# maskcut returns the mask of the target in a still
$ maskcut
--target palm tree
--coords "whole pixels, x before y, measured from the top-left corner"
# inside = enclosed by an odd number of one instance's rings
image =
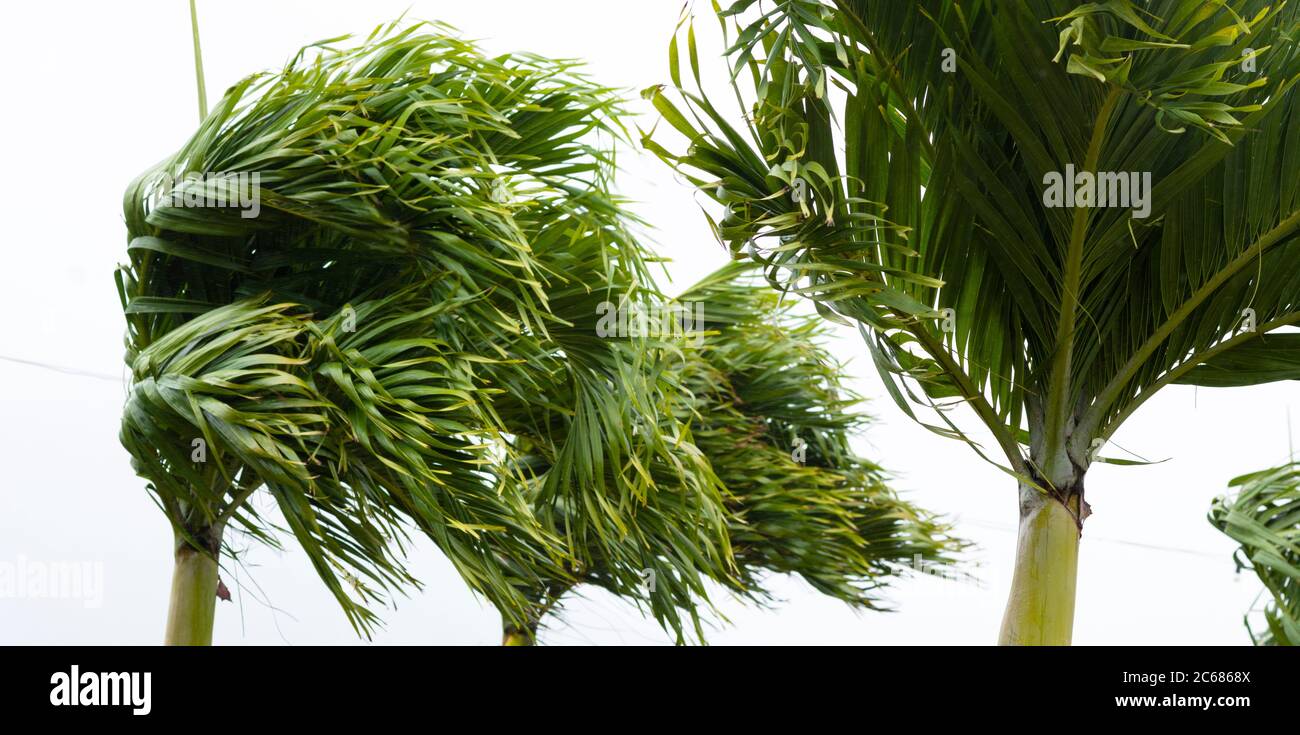
[[[986,451],[957,426],[950,409],[962,404],[972,409],[998,448],[990,458],[1019,482],[1020,529],[1016,566],[999,641],[1010,644],[1067,644],[1071,639],[1079,536],[1088,513],[1083,480],[1098,451],[1134,411],[1170,382],[1244,386],[1294,375],[1296,341],[1272,333],[1300,321],[1300,137],[1300,98],[1292,88],[1300,73],[1300,6],[1255,0],[1230,2],[1033,0],[1021,3],[941,0],[896,4],[866,0],[735,0],[719,16],[736,33],[727,54],[734,91],[744,107],[744,119],[724,114],[705,91],[692,27],[684,55],[675,39],[670,58],[673,88],[646,90],[665,120],[690,141],[679,156],[648,137],[646,143],[726,208],[715,230],[734,252],[762,263],[773,286],[814,300],[824,317],[858,326],[896,403],[911,415],[913,403],[936,409],[930,429]],[[1198,368],[1207,362],[1232,365],[1229,371]],[[683,85],[683,55],[694,80]]]
[[[249,76],[228,91],[181,150],[131,183],[125,201],[129,262],[118,271],[133,381],[122,419],[121,440],[175,532],[175,569],[166,641],[181,644],[210,643],[221,555],[235,532],[273,545],[275,528],[252,500],[265,493],[359,633],[368,634],[378,620],[370,606],[413,582],[400,561],[409,528],[431,537],[468,583],[516,623],[536,617],[523,589],[571,576],[572,560],[516,482],[503,483],[497,468],[520,452],[510,428],[524,421],[573,420],[541,492],[548,504],[584,510],[564,534],[593,532],[609,542],[647,523],[682,524],[696,540],[688,548],[695,568],[729,564],[722,496],[702,457],[677,452],[682,428],[663,416],[666,383],[636,339],[597,340],[589,327],[598,301],[645,301],[644,257],[608,184],[614,161],[602,140],[619,134],[617,97],[562,63],[525,55],[490,58],[441,27],[391,24],[351,49],[335,38],[301,50],[279,74]],[[634,443],[632,426],[649,427]]]
[[[691,636],[703,640],[699,608],[710,603],[701,582],[706,578],[739,596],[759,602],[769,599],[764,586],[769,573],[797,574],[819,591],[863,609],[877,609],[879,592],[896,573],[944,564],[965,545],[953,539],[944,525],[900,499],[886,484],[882,470],[851,452],[847,437],[866,420],[851,411],[859,399],[841,386],[834,363],[817,342],[823,333],[813,319],[796,316],[769,291],[749,282],[752,265],[734,262],[681,294],[668,311],[704,317],[685,338],[670,365],[674,420],[689,428],[690,453],[707,457],[710,474],[720,481],[732,562],[724,567],[691,565],[689,525],[672,520],[663,526],[640,524],[646,535],[641,556],[611,553],[598,534],[574,535],[569,555],[579,562],[571,578],[550,579],[527,592],[536,603],[537,616],[522,626],[507,622],[502,641],[507,645],[533,645],[542,616],[563,606],[563,597],[577,585],[592,585],[643,606],[681,643]],[[531,450],[509,474],[526,476],[529,496],[538,498],[558,452],[541,430],[521,427],[515,432]],[[582,509],[551,505],[536,512],[556,526],[552,532],[581,521]],[[572,425],[550,428],[549,437],[565,437]]]
[[[489,59],[441,28],[393,24],[354,48],[336,48],[339,38],[300,51],[280,74],[250,77],[230,89],[183,149],[133,182],[126,200],[130,263],[118,272],[133,380],[122,423],[122,441],[175,531],[175,572],[165,641],[178,644],[211,643],[221,553],[232,554],[228,531],[274,546],[276,530],[252,501],[266,493],[359,634],[379,623],[371,606],[415,582],[401,563],[409,528],[431,537],[469,585],[500,609],[507,630],[531,630],[556,595],[583,580],[626,594],[641,589],[648,568],[658,580],[643,601],[682,640],[689,624],[702,637],[697,608],[711,579],[743,592],[758,589],[757,568],[801,572],[819,588],[868,607],[884,562],[916,556],[935,561],[959,547],[938,523],[892,496],[875,469],[850,456],[844,433],[852,424],[821,353],[799,342],[811,326],[778,342],[788,362],[802,356],[757,403],[784,428],[805,430],[815,463],[801,468],[752,434],[759,424],[737,412],[722,426],[722,405],[696,405],[683,399],[731,378],[690,351],[650,333],[600,334],[602,305],[645,310],[662,302],[647,272],[648,254],[629,231],[637,223],[610,192],[619,99],[562,63],[524,56]],[[710,463],[691,432],[698,420],[715,455],[736,454],[724,441],[747,421],[745,438],[764,448],[768,488],[741,503],[716,472],[740,489],[736,461]],[[768,297],[750,290],[734,292],[714,289],[700,294],[735,322],[752,306],[759,318],[777,314]],[[732,359],[762,353],[751,337]],[[823,548],[808,545],[818,531],[831,539]]]
[[[1209,514],[1210,522],[1241,545],[1233,556],[1239,569],[1250,569],[1259,577],[1271,599],[1264,609],[1265,629],[1257,633],[1252,629],[1249,616],[1244,621],[1255,645],[1300,646],[1300,463],[1291,463],[1236,478],[1229,483],[1236,494],[1216,499]]]

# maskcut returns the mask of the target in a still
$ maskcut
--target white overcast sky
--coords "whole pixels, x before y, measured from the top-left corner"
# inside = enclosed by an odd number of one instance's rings
[[[110,376],[122,376],[123,322],[111,274],[126,252],[121,193],[134,176],[178,147],[196,127],[196,108],[187,3],[183,0],[2,4],[0,67],[7,78],[6,113],[0,118],[5,164],[0,186],[4,259],[0,275],[0,354]],[[1260,589],[1253,576],[1234,574],[1231,543],[1204,520],[1211,500],[1237,474],[1274,465],[1289,454],[1288,419],[1300,396],[1294,383],[1249,390],[1167,389],[1143,408],[1115,438],[1120,446],[1147,458],[1168,460],[1152,467],[1096,466],[1086,480],[1093,511],[1082,542],[1075,643],[1246,644],[1241,618]],[[0,643],[155,643],[161,640],[171,569],[171,533],[116,438],[125,389],[120,381],[55,372],[0,359],[0,564],[82,562],[103,570],[103,591],[96,607],[83,600],[0,598]],[[728,620],[709,636],[713,644],[984,644],[994,642],[1009,582],[1016,516],[1015,484],[962,445],[918,428],[888,400],[858,338],[847,330],[832,345],[878,420],[860,439],[860,450],[895,471],[897,487],[917,503],[950,516],[961,535],[979,544],[968,560],[983,586],[926,578],[900,580],[889,596],[898,612],[857,614],[794,579],[771,580],[780,602],[763,611],[718,598]],[[365,2],[200,1],[200,22],[210,98],[249,72],[278,68],[301,45],[344,33],[364,34],[399,15],[449,22],[493,52],[526,51],[587,60],[596,80],[634,92],[667,79],[666,48],[682,4],[677,0],[369,0]],[[226,575],[236,600],[219,604],[215,640],[218,644],[351,644],[358,640],[290,538],[283,553],[251,548],[237,580]],[[426,589],[396,602],[376,643],[497,644],[500,617],[471,594],[429,543],[415,545],[409,564]],[[670,271],[678,289],[725,262],[688,187],[647,154],[627,152],[620,186],[656,229],[657,251],[673,259]],[[665,643],[670,639],[632,608],[598,591],[569,601],[564,621],[548,620],[542,643]],[[723,75],[715,23],[701,1],[701,51],[712,76]]]

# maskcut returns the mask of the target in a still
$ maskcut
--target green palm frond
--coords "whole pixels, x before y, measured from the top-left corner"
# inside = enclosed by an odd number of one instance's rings
[[[733,33],[728,56],[735,92],[745,103],[743,123],[705,93],[692,29],[685,55],[673,44],[673,89],[647,89],[664,120],[690,141],[680,155],[647,138],[646,143],[726,208],[716,232],[734,251],[762,262],[774,286],[814,299],[826,317],[860,325],[895,399],[943,408],[958,400],[972,407],[993,433],[1010,469],[1039,483],[1062,484],[1151,394],[1168,383],[1196,379],[1195,367],[1241,347],[1245,358],[1271,332],[1300,322],[1300,176],[1300,97],[1292,89],[1300,74],[1300,6],[1258,0],[1230,3],[1037,0],[1024,3],[927,1],[793,0],[767,5],[741,0],[721,9],[720,16]],[[1076,171],[1148,173],[1153,181],[1144,218],[1123,207],[1046,207],[1045,178],[1070,166]],[[964,437],[942,410],[936,432]],[[1239,331],[1248,314],[1257,329]]]
[[[683,370],[696,442],[727,490],[731,536],[748,594],[763,597],[762,576],[768,572],[797,574],[820,592],[857,606],[876,608],[879,590],[902,568],[918,569],[929,563],[948,563],[965,544],[954,539],[947,526],[897,496],[880,467],[854,453],[848,439],[868,422],[866,416],[855,411],[861,400],[841,384],[842,369],[819,343],[826,335],[814,318],[796,316],[776,295],[752,282],[753,265],[735,262],[679,296],[680,301],[705,303],[705,326],[712,334]]]
[[[713,3],[728,45],[723,58],[731,94],[718,95],[702,70],[692,21],[676,33],[669,54],[671,84],[644,91],[685,146],[651,130],[642,142],[714,201],[712,227],[734,254],[758,262],[774,288],[812,300],[823,317],[857,326],[897,407],[938,434],[964,441],[1019,482],[1021,525],[1015,574],[999,641],[1012,644],[1069,644],[1072,632],[1079,537],[1089,512],[1084,479],[1101,448],[1136,410],[1167,384],[1245,385],[1293,377],[1298,344],[1282,331],[1300,324],[1300,6],[1266,0],[1025,0],[921,0],[905,3],[876,0],[735,0]],[[958,424],[958,408],[973,410],[997,448],[978,445]]]
[[[695,601],[707,599],[705,580],[733,577],[735,567],[727,533],[723,491],[707,461],[692,441],[690,426],[673,414],[678,388],[671,368],[676,348],[658,338],[601,334],[598,328],[603,305],[648,305],[653,296],[633,282],[613,282],[602,288],[602,271],[596,268],[547,293],[548,302],[567,325],[550,330],[550,339],[506,346],[521,362],[494,367],[494,383],[508,388],[496,404],[511,445],[510,457],[497,468],[501,488],[527,498],[539,522],[564,544],[567,575],[547,579],[527,590],[537,607],[527,629],[579,578],[641,602],[666,627],[683,639],[689,630],[702,635]],[[554,243],[556,249],[538,248],[539,262],[565,261],[582,253],[583,243],[566,236]],[[652,590],[642,584],[649,569],[658,579]],[[516,563],[511,555],[503,554],[503,564]]]
[[[1257,633],[1251,627],[1248,615],[1246,625],[1256,645],[1300,646],[1300,464],[1292,463],[1244,476],[1231,480],[1230,487],[1236,488],[1235,494],[1216,499],[1209,514],[1210,522],[1241,545],[1234,555],[1238,569],[1252,569],[1264,585],[1271,599],[1264,609],[1266,628]]]
[[[637,544],[610,546],[597,534],[565,534],[578,565],[575,584],[590,584],[645,607],[681,643],[691,636],[704,640],[698,607],[709,603],[704,582],[711,579],[738,596],[761,601],[769,596],[764,587],[768,573],[798,574],[819,591],[860,607],[875,608],[890,577],[920,563],[946,562],[963,547],[938,520],[897,497],[879,467],[853,454],[847,438],[866,421],[852,410],[860,400],[840,385],[835,363],[817,342],[824,336],[813,320],[794,316],[769,290],[751,282],[752,266],[735,262],[677,297],[678,313],[703,314],[698,342],[689,338],[657,365],[674,389],[666,394],[658,422],[675,426],[677,456],[704,464],[696,470],[719,485],[718,505],[707,508],[723,515],[734,562],[724,566],[701,556],[696,505],[649,502],[635,511]],[[555,452],[536,431],[529,437],[522,475],[531,476],[535,502],[542,503]],[[558,609],[575,581],[556,579],[531,591],[541,612]],[[561,534],[594,510],[552,505],[539,512]],[[700,495],[671,490],[692,475],[658,469],[652,472],[666,497],[687,501]],[[507,640],[527,642],[534,638],[541,614],[528,626],[507,626]]]
[[[355,46],[338,37],[302,49],[280,73],[249,76],[229,90],[177,154],[137,178],[125,195],[129,263],[117,272],[134,380],[123,420],[123,442],[183,541],[215,553],[228,524],[269,543],[273,531],[247,501],[263,487],[278,501],[289,528],[359,631],[367,633],[376,620],[368,605],[411,580],[399,564],[405,530],[413,527],[433,539],[469,584],[516,622],[536,615],[526,590],[572,573],[565,537],[593,536],[608,549],[635,548],[639,507],[684,506],[672,516],[697,521],[697,565],[730,566],[718,491],[701,461],[675,452],[683,427],[657,420],[651,441],[628,440],[639,415],[661,416],[665,385],[652,365],[663,358],[636,339],[592,339],[593,301],[644,300],[645,258],[609,185],[619,102],[611,91],[587,80],[569,64],[526,55],[488,57],[441,26],[392,24]],[[536,434],[554,451],[553,468],[532,497],[529,476],[499,468],[522,466],[519,442]],[[253,218],[235,207],[191,206],[201,198],[254,199],[262,210]],[[555,508],[583,510],[566,525],[549,522]],[[193,438],[205,441],[207,462],[192,461]],[[661,498],[657,482],[667,479],[674,492]]]

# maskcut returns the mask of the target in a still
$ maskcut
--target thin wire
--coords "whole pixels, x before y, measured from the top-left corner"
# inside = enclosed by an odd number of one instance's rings
[[[1132,546],[1152,550],[1193,555],[1217,559],[1222,559],[1223,555],[1199,550],[1164,546],[1113,538],[1093,536],[1088,536],[1089,540]],[[958,521],[995,530],[1018,533],[1018,529],[1007,525],[993,522],[969,519],[958,519]]]
[[[120,384],[126,382],[119,376],[50,364],[32,360],[4,355],[0,355],[0,360],[44,369],[65,374],[88,377]]]

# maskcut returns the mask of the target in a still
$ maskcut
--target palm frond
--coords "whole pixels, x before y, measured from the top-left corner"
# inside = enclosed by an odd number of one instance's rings
[[[641,470],[670,455],[668,440],[621,448],[607,460],[592,448],[628,434],[626,422],[661,398],[635,344],[592,341],[578,326],[592,298],[637,298],[645,259],[609,186],[619,100],[566,63],[525,55],[488,57],[441,25],[381,26],[359,45],[338,37],[304,48],[278,73],[252,76],[231,87],[181,150],[134,181],[125,197],[129,262],[117,272],[134,381],[123,420],[123,441],[181,538],[209,550],[227,523],[269,542],[273,532],[247,500],[262,487],[276,498],[292,533],[361,633],[376,622],[368,604],[412,581],[399,564],[405,530],[413,527],[433,539],[469,584],[516,622],[535,614],[525,590],[566,575],[572,561],[517,483],[502,483],[497,468],[509,459],[518,426],[552,413],[579,417],[581,424],[561,448],[546,500],[553,505],[583,504],[606,543],[615,544],[617,522],[654,489]],[[701,553],[721,565],[728,558],[720,513],[708,510],[709,483],[695,480],[701,518],[716,517]],[[255,217],[235,206],[192,206],[197,202],[242,200],[260,205]],[[204,440],[209,460],[196,466],[189,452],[192,437]],[[592,487],[585,480],[609,477],[611,485]]]
[[[704,583],[708,579],[743,597],[762,602],[769,597],[764,584],[771,573],[797,574],[823,593],[865,608],[879,607],[881,589],[906,567],[949,562],[963,546],[943,523],[899,498],[886,484],[886,476],[876,465],[853,454],[848,438],[866,419],[853,411],[860,400],[840,384],[835,363],[817,342],[824,336],[812,319],[796,317],[767,289],[754,282],[751,265],[734,262],[680,295],[674,305],[685,314],[703,304],[704,323],[691,325],[703,338],[667,351],[668,364],[654,365],[671,386],[655,420],[675,427],[677,456],[703,464],[695,469],[719,487],[709,512],[722,514],[734,561],[724,565],[701,555],[696,489],[672,490],[692,475],[656,468],[651,471],[667,500],[646,501],[635,513],[637,544],[611,546],[597,533],[567,533],[597,511],[586,507],[549,504],[538,513],[572,544],[569,554],[582,561],[574,571],[576,583],[594,585],[645,608],[679,641],[704,638],[698,608],[709,604]],[[546,479],[554,470],[555,449],[535,430],[527,438],[528,456],[520,473],[533,478],[535,503],[546,503]],[[557,612],[574,582],[557,578],[531,591],[540,612]],[[508,635],[531,640],[542,615],[527,626],[509,629]],[[642,442],[647,432],[637,431],[632,440]]]
[[[1300,646],[1300,464],[1292,463],[1236,478],[1230,482],[1235,494],[1216,499],[1209,514],[1210,522],[1241,545],[1234,555],[1238,568],[1253,570],[1268,592],[1270,599],[1263,612],[1266,627],[1258,632],[1252,629],[1250,615],[1246,619],[1246,625],[1256,645]]]
[[[878,608],[881,590],[902,570],[949,563],[964,546],[945,524],[901,498],[889,486],[883,469],[852,451],[848,439],[869,421],[857,408],[862,399],[841,385],[842,370],[820,344],[826,333],[813,318],[796,316],[775,294],[753,282],[752,264],[736,263],[682,294],[678,299],[726,306],[706,313],[706,329],[713,333],[683,371],[696,442],[727,490],[731,537],[748,595],[764,598],[764,576],[769,573],[797,574],[820,592],[863,608]]]
[[[1078,3],[1065,0],[885,3],[866,0],[794,0],[767,5],[743,0],[723,4],[719,16],[729,33],[728,69],[743,110],[732,112],[705,91],[692,28],[685,32],[691,81],[682,71],[679,37],[671,55],[672,87],[646,90],[667,123],[689,141],[676,153],[647,134],[644,142],[726,209],[715,229],[733,251],[762,263],[774,287],[815,300],[824,317],[860,325],[888,389],[905,412],[911,403],[939,409],[932,430],[965,439],[947,409],[967,404],[993,434],[1007,467],[1031,486],[1069,488],[1094,459],[1096,449],[1154,392],[1212,358],[1300,321],[1300,177],[1296,176],[1300,136],[1300,7],[1261,0],[1205,3],[1161,0]],[[1048,178],[1068,171],[1137,173],[1153,182],[1143,207],[1047,206]],[[1247,315],[1257,329],[1240,333]]]

